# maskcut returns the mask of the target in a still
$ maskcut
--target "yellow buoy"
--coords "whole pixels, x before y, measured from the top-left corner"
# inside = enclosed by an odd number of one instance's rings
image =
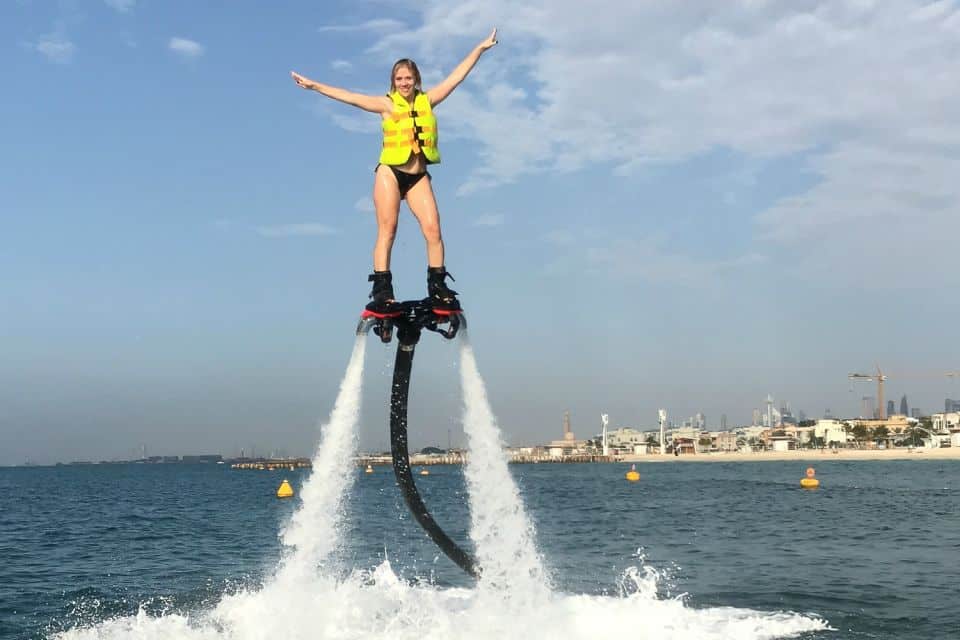
[[[819,480],[815,478],[815,471],[813,467],[808,467],[806,471],[806,477],[800,480],[800,485],[802,488],[811,489],[819,487]]]
[[[284,479],[278,489],[276,494],[278,498],[286,498],[293,497],[294,493],[292,486],[289,483],[287,479]]]
[[[368,464],[365,469],[365,473],[373,473],[374,471],[373,466]]]
[[[635,464],[631,464],[631,469],[627,472],[625,476],[628,481],[633,482],[639,481],[640,477],[639,473],[636,469]]]

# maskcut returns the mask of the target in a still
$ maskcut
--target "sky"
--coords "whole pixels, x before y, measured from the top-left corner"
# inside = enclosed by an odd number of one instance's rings
[[[471,341],[505,440],[518,446],[560,438],[564,410],[577,437],[592,437],[606,412],[613,427],[653,428],[660,407],[676,422],[702,411],[709,426],[746,424],[768,395],[809,415],[857,416],[873,384],[849,381],[848,374],[883,367],[887,397],[932,412],[960,393],[960,343],[957,337],[960,219],[960,3],[893,0],[676,2],[537,0],[426,0],[412,5],[373,1],[195,3],[178,0],[9,0],[0,4],[0,131],[0,464],[210,453],[310,455],[331,409],[351,351],[356,318],[367,299],[375,226],[371,193],[380,140],[378,117],[296,87],[289,71],[372,96],[386,92],[393,60],[417,59],[427,88],[440,81],[496,26],[499,42],[437,111],[443,163],[431,168],[451,273],[470,322]],[[463,445],[457,345],[425,338],[417,349],[410,407],[411,447]],[[387,406],[393,351],[370,338],[358,443],[365,451],[388,448]],[[417,225],[404,207],[391,265],[399,298],[425,296],[425,250]]]

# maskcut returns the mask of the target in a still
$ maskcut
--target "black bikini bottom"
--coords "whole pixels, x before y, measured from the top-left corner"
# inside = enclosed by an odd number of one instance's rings
[[[401,171],[395,167],[387,165],[391,170],[395,176],[398,184],[399,192],[401,199],[405,198],[410,189],[425,176],[431,177],[428,171],[414,174]],[[376,168],[379,168],[379,163]]]

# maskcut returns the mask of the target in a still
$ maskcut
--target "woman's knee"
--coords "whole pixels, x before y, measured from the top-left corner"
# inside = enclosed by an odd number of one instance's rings
[[[378,228],[377,241],[381,243],[388,243],[392,244],[396,236],[397,225],[394,223],[392,224],[380,225]]]
[[[438,220],[434,220],[432,221],[426,221],[421,224],[421,230],[427,242],[437,242],[441,241],[441,228]]]

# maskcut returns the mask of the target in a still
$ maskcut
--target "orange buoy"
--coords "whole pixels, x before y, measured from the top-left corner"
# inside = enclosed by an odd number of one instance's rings
[[[631,464],[631,469],[627,472],[625,476],[628,481],[633,482],[639,481],[640,477],[639,473],[636,469],[635,464]]]
[[[813,467],[808,467],[806,471],[806,477],[800,480],[800,485],[802,488],[809,489],[817,488],[819,485],[819,480],[815,478],[815,471]]]

